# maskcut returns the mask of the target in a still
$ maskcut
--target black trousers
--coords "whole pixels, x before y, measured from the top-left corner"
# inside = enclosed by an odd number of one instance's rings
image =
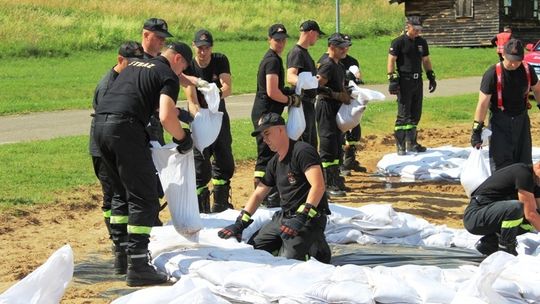
[[[101,209],[106,215],[108,212],[110,217],[111,204],[114,194],[112,182],[108,174],[108,170],[101,157],[97,156],[92,156],[92,161],[95,174],[99,181],[101,185],[103,196]]]
[[[307,96],[302,96],[302,105],[304,113],[306,124],[306,128],[301,136],[301,140],[310,144],[317,149],[318,144],[317,137],[316,118],[315,103],[315,99]]]
[[[422,113],[423,91],[423,85],[421,76],[415,79],[411,76],[400,75],[400,89],[397,97],[398,111],[395,126],[415,126],[419,123]]]
[[[158,208],[159,204],[155,169],[148,144],[148,136],[142,123],[134,118],[113,114],[98,114],[95,118],[95,126],[94,135],[113,185],[114,195],[112,200],[111,229],[113,239],[115,243],[127,236],[128,242],[128,252],[144,250],[148,248],[150,230],[159,211]]]
[[[318,124],[319,142],[320,140],[319,152],[324,169],[330,164],[338,165],[340,163],[333,163],[342,158],[343,153],[342,144],[342,132],[338,127],[336,121],[336,116],[339,109],[340,105],[337,101],[329,100],[322,98],[318,100],[316,107],[316,119]]]
[[[492,133],[490,141],[490,146],[489,153],[492,172],[500,169],[506,166],[516,163],[521,163],[532,164],[532,144],[530,126],[530,120],[526,111],[516,116],[511,116],[507,115],[502,112],[492,113],[490,120],[490,126]]]
[[[350,145],[358,145],[361,138],[361,128],[360,124],[350,130],[346,131],[344,134],[345,144]]]
[[[280,229],[282,221],[287,218],[282,211],[277,211],[273,216],[271,221],[265,225],[255,234],[251,237],[248,243],[256,249],[261,249],[271,253],[279,251],[279,255],[291,259],[295,259],[305,261],[309,258],[309,252],[313,253],[321,251],[313,246],[325,246],[328,248],[324,233],[328,216],[323,215],[310,219],[294,238],[285,240],[280,237],[281,232]]]
[[[524,220],[523,204],[517,200],[511,200],[499,201],[481,204],[477,198],[472,198],[470,203],[465,210],[463,222],[466,229],[471,233],[477,235],[491,235],[495,234],[499,235],[500,242],[507,244],[512,243],[516,240],[516,236],[527,232],[526,225],[528,222]]]
[[[212,178],[224,182],[229,182],[233,175],[235,167],[233,154],[232,151],[232,139],[230,127],[230,119],[227,111],[221,111],[224,113],[220,131],[215,141],[201,152],[200,150],[194,149],[194,154],[197,188],[204,187],[207,185]]]

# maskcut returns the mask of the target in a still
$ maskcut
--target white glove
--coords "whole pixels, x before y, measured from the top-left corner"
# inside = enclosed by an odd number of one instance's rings
[[[207,88],[209,87],[209,83],[206,81],[200,78],[198,78],[195,85],[196,85],[197,88]]]

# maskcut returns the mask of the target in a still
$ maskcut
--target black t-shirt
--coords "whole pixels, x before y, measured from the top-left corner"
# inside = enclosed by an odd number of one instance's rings
[[[480,203],[486,203],[503,200],[516,199],[518,198],[518,190],[523,190],[533,193],[537,192],[535,189],[534,173],[531,165],[521,163],[517,163],[508,166],[496,171],[481,184],[472,194],[472,196],[478,196]]]
[[[355,66],[359,67],[359,63],[358,60],[348,54],[347,54],[345,58],[339,60],[341,61],[339,61],[343,66],[345,71],[349,69],[351,66]],[[319,59],[317,62],[318,64],[319,67],[321,63],[329,57],[328,53],[324,53]]]
[[[203,68],[199,66],[195,58],[192,59],[190,67],[183,74],[198,77],[211,83],[215,83],[218,88],[222,87],[219,77],[220,74],[231,74],[229,61],[227,57],[223,54],[219,53],[212,53],[210,61],[208,65]],[[220,111],[224,111],[224,103],[222,98],[220,105]]]
[[[283,91],[285,80],[285,76],[282,58],[273,50],[269,48],[259,65],[257,76],[257,92],[252,111],[257,116],[253,119],[257,119],[264,113],[273,112],[281,115],[285,106],[285,104],[272,99],[267,95],[266,76],[270,74],[274,74],[278,76],[278,88]]]
[[[94,95],[93,101],[92,105],[94,110],[95,110],[97,106],[109,88],[115,80],[119,74],[112,67],[102,78],[99,82],[95,90]],[[91,131],[89,139],[89,151],[91,155],[97,157],[102,156],[95,142]],[[91,129],[95,128],[94,127],[94,120],[92,119],[91,125]]]
[[[305,72],[310,72],[314,77],[318,73],[314,62],[307,49],[304,48],[297,44],[289,51],[287,58],[287,68],[298,68],[298,74]],[[304,90],[304,96],[314,98],[316,95],[316,89],[311,89],[309,90]]]
[[[527,110],[525,98],[527,97],[528,93],[527,76],[523,64],[519,66],[516,70],[506,70],[501,62],[502,88],[502,96],[504,112],[510,115],[517,115]],[[490,103],[490,110],[493,112],[499,112],[498,106],[497,87],[496,65],[492,65],[484,74],[481,82],[480,91],[491,96]],[[531,86],[533,86],[537,83],[538,78],[533,68],[529,65],[529,68],[531,80]]]
[[[277,186],[280,195],[282,206],[283,212],[296,211],[299,206],[305,203],[309,192],[311,187],[305,175],[305,171],[310,167],[314,165],[322,166],[320,158],[314,147],[307,143],[303,142],[298,142],[290,140],[288,153],[282,161],[279,161],[279,155],[276,153],[267,165],[266,172],[261,182],[270,187]],[[323,214],[329,214],[329,209],[326,194],[324,194],[316,209]]]
[[[389,50],[389,54],[397,57],[396,63],[398,72],[407,73],[422,73],[422,58],[430,55],[429,52],[427,41],[423,38],[419,36],[414,39],[410,39],[405,33],[392,41],[391,46]]]
[[[317,74],[322,77],[329,81],[324,85],[331,89],[335,92],[340,92],[344,91],[345,79],[345,71],[343,65],[339,62],[336,63],[335,61],[328,57],[320,63],[320,65]]]
[[[159,107],[159,100],[161,93],[169,96],[172,100],[176,102],[179,92],[179,79],[170,66],[168,61],[165,57],[159,56],[155,58],[147,60],[133,60],[129,64],[118,76],[111,87],[101,100],[96,110],[96,114],[121,114],[137,118],[145,126],[147,125],[150,117]]]

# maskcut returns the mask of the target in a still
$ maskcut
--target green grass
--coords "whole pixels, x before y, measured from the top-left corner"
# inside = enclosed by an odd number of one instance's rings
[[[66,57],[38,58],[20,58],[0,59],[0,89],[0,115],[30,112],[90,108],[94,89],[100,78],[115,64],[116,56],[114,51],[91,52],[86,51],[72,54]],[[259,63],[268,47],[266,41],[243,41],[237,42],[226,41],[216,43],[214,51],[224,53],[229,57],[233,79],[233,94],[252,93],[256,90],[256,75]],[[489,64],[492,64],[495,57],[492,49],[483,49],[431,48],[433,67],[439,79],[481,75]],[[359,59],[365,80],[368,84],[386,83],[386,69],[387,49],[393,37],[388,36],[359,40],[354,40],[350,51],[351,55]],[[319,41],[310,51],[316,61],[326,50],[326,41]],[[295,45],[296,41],[290,38],[283,56],[285,62],[287,51]]]
[[[256,0],[252,1],[238,0],[221,1],[217,0],[193,0],[156,2],[151,0],[127,0],[122,2],[99,0],[19,0],[15,1],[0,1],[0,14],[2,44],[0,44],[0,58],[36,56],[52,57],[88,50],[112,50],[125,39],[140,40],[142,26],[145,20],[151,17],[163,18],[168,22],[169,30],[177,39],[190,40],[195,31],[204,27],[213,32],[219,41],[255,40],[264,40],[269,26],[273,23],[282,22],[293,36],[298,36],[298,28],[302,21],[309,19],[317,20],[325,32],[332,33],[335,28],[335,1],[313,0]],[[403,25],[403,5],[391,5],[385,0],[341,0],[341,31],[351,34],[356,37],[371,37],[396,33]]]
[[[49,140],[0,145],[0,159],[2,159],[2,173],[0,177],[0,209],[21,205],[52,202],[56,193],[60,191],[74,189],[78,186],[96,184],[96,179],[93,173],[90,157],[87,152],[88,136],[76,136]],[[429,98],[425,100],[422,120],[419,127],[423,129],[439,128],[472,121],[472,117],[476,104],[476,94],[470,94],[462,96],[438,98]],[[392,134],[396,111],[396,102],[376,102],[369,105],[362,119],[363,137],[372,134]],[[256,147],[254,138],[250,136],[253,127],[249,119],[232,120],[233,151],[237,163],[243,160],[254,159],[256,155]]]

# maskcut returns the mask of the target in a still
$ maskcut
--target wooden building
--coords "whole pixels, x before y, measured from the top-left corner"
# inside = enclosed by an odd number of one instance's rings
[[[525,42],[537,42],[540,38],[540,0],[389,0],[390,3],[405,4],[405,16],[417,15],[422,18],[424,27],[423,35],[431,45],[463,47],[461,46],[486,46],[491,45],[490,41],[496,34],[502,31],[505,25],[511,26],[514,36]]]

